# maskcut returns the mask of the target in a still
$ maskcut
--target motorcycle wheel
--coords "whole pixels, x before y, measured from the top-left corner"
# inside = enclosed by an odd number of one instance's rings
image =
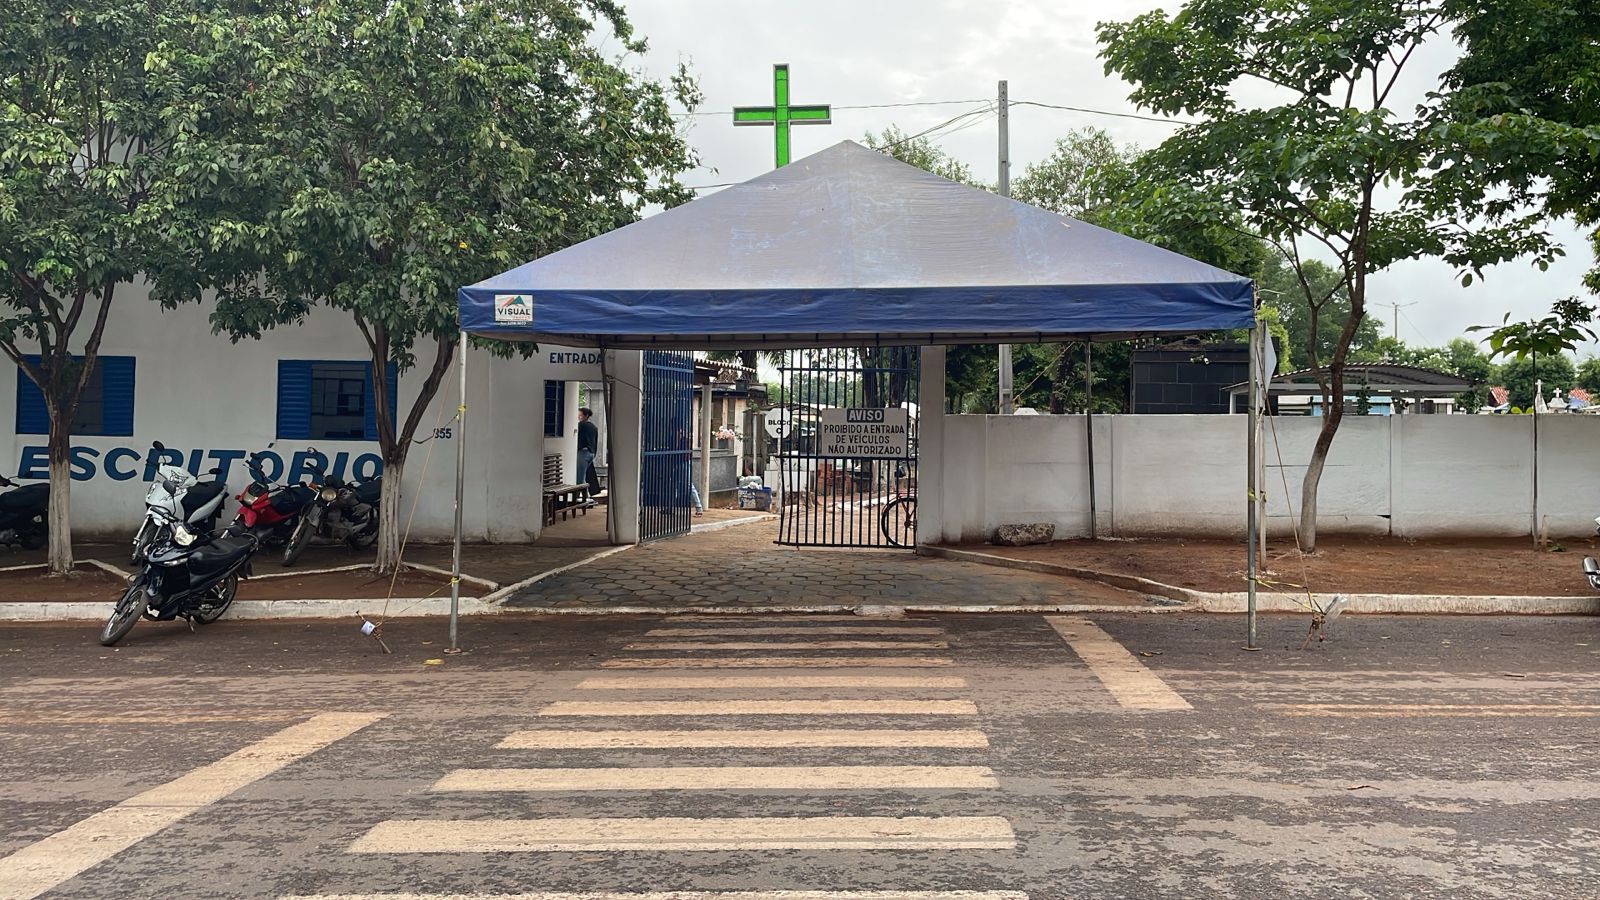
[[[236,594],[239,580],[237,574],[229,576],[211,589],[208,596],[191,616],[191,620],[199,624],[209,624],[220,618],[231,605]]]
[[[129,632],[146,610],[146,603],[142,577],[131,583],[117,603],[111,615],[103,627],[99,640],[103,646],[112,646]]]
[[[47,532],[43,527],[35,528],[25,527],[18,532],[18,540],[22,548],[26,550],[34,550],[44,547],[47,542]]]
[[[347,545],[356,550],[363,550],[371,547],[375,542],[378,531],[378,526],[374,520],[368,528],[352,533],[347,539]]]
[[[312,536],[313,528],[309,517],[302,517],[285,546],[282,557],[282,565],[286,567],[291,566],[299,557],[309,542]]]

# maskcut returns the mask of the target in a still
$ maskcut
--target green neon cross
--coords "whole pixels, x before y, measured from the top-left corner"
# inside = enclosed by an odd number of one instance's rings
[[[767,107],[736,107],[733,111],[734,125],[775,126],[775,150],[776,166],[781,168],[790,162],[790,124],[831,124],[831,111],[829,105],[791,106],[789,102],[789,76],[787,64],[775,64],[774,69],[774,105]]]

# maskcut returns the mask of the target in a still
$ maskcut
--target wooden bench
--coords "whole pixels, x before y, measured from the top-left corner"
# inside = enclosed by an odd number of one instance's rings
[[[576,484],[562,483],[562,457],[558,455],[546,455],[543,459],[543,525],[549,525],[554,523],[558,514],[564,522],[570,514],[585,514],[589,505],[588,483]]]

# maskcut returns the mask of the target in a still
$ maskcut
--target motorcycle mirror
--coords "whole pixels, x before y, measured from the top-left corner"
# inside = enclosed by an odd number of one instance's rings
[[[221,471],[220,467],[213,467],[207,471],[207,474],[212,475],[219,475]]]
[[[0,486],[9,487],[16,487],[15,483],[5,476],[0,476]]]
[[[155,450],[164,452],[166,449],[165,445],[161,441],[157,440],[152,442],[152,446]]]

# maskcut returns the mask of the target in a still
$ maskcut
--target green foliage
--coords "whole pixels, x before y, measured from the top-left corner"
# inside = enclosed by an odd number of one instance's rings
[[[1284,255],[1274,250],[1266,254],[1258,281],[1263,307],[1276,310],[1286,332],[1288,367],[1296,370],[1310,368],[1315,360],[1325,363],[1332,358],[1343,326],[1349,315],[1349,295],[1342,276],[1326,264],[1314,259],[1303,260],[1297,272]],[[1363,315],[1351,341],[1349,358],[1353,361],[1370,361],[1363,352],[1376,344],[1380,337],[1378,324],[1370,315]],[[1313,315],[1313,305],[1307,296],[1329,298],[1320,304]],[[1312,346],[1312,318],[1315,318],[1315,347]],[[1301,277],[1311,290],[1303,289]]]
[[[127,284],[143,274],[155,299],[168,305],[193,296],[194,279],[177,250],[189,236],[206,231],[210,210],[185,203],[197,185],[210,179],[223,161],[189,152],[187,144],[206,123],[192,111],[210,102],[210,87],[166,84],[146,69],[147,56],[166,41],[179,40],[189,31],[190,5],[180,0],[74,0],[70,3],[12,0],[0,17],[0,349],[41,389],[50,421],[49,447],[52,477],[50,564],[55,573],[71,570],[67,464],[69,433],[82,389],[93,375],[103,334]]]
[[[219,82],[235,95],[236,113],[212,142],[238,161],[212,200],[237,195],[248,199],[237,218],[217,225],[213,249],[237,263],[212,315],[215,327],[236,339],[259,336],[263,329],[300,320],[317,304],[348,312],[367,341],[376,367],[393,360],[403,372],[428,355],[431,378],[401,429],[378,402],[380,439],[387,461],[398,461],[453,354],[457,287],[636,220],[648,204],[676,205],[691,196],[673,177],[693,166],[693,155],[674,126],[668,98],[692,107],[698,96],[686,74],[665,85],[645,79],[594,49],[605,28],[630,52],[643,49],[618,7],[605,0],[355,0],[314,5],[269,0],[241,12],[218,9],[193,41],[165,45],[150,63],[176,80]]]
[[[970,166],[950,156],[927,137],[909,136],[896,126],[890,125],[878,134],[868,132],[864,137],[865,144],[896,159],[952,181],[977,187],[990,187],[973,176]]]
[[[1093,126],[1071,131],[1058,139],[1052,153],[1043,161],[1029,165],[1013,185],[1013,196],[1021,201],[1095,224],[1113,208],[1124,203],[1124,194],[1133,181],[1138,151],[1133,145],[1118,147],[1108,132]]]
[[[1490,214],[1532,205],[1553,216],[1570,215],[1588,227],[1600,223],[1600,49],[1600,14],[1592,0],[1462,0],[1451,4],[1454,36],[1463,52],[1444,79],[1449,91],[1441,99],[1445,133],[1458,145],[1451,166],[1441,168],[1441,187],[1481,201]],[[1600,291],[1599,267],[1585,279],[1591,290]],[[1592,234],[1600,252],[1599,229]]]
[[[1588,324],[1594,316],[1595,307],[1574,297],[1558,301],[1553,305],[1551,314],[1541,319],[1511,322],[1508,313],[1504,316],[1502,325],[1492,329],[1488,326],[1472,326],[1468,332],[1489,330],[1486,340],[1494,356],[1513,356],[1519,360],[1534,354],[1551,356],[1567,351],[1573,351],[1579,342],[1596,340],[1596,334]]]
[[[1552,389],[1568,390],[1577,379],[1576,369],[1570,357],[1565,354],[1544,355],[1540,354],[1510,360],[1500,371],[1500,377],[1508,392],[1510,403],[1514,406],[1532,409],[1535,392],[1535,382],[1542,382],[1544,395],[1548,401]]]
[[[1578,363],[1576,370],[1576,383],[1589,392],[1592,397],[1600,398],[1600,357],[1590,355]]]

